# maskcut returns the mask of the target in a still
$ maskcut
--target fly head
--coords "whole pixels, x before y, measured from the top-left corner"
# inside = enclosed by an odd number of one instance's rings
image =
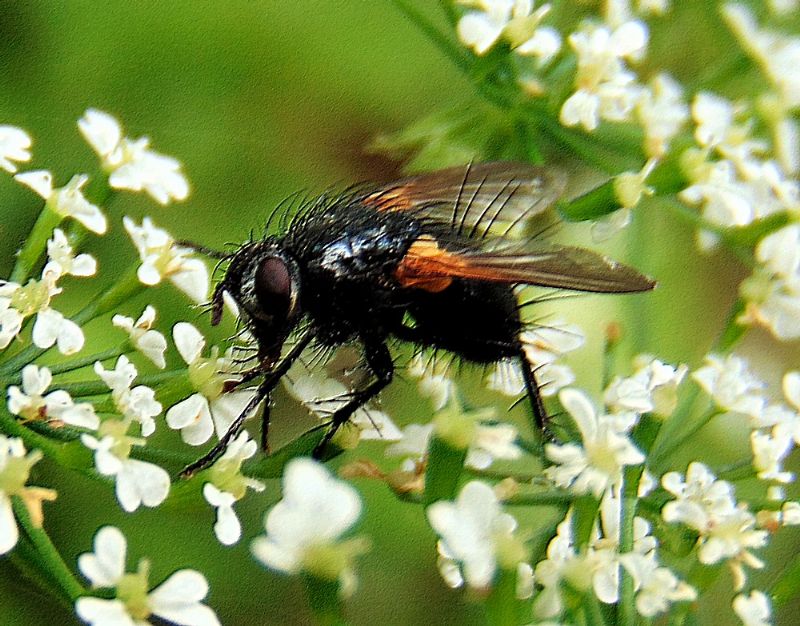
[[[221,316],[223,301],[223,292],[228,292],[240,309],[248,323],[249,328],[259,343],[259,358],[271,363],[279,359],[282,345],[300,318],[299,298],[301,283],[300,271],[296,261],[272,240],[244,244],[233,256],[224,278],[216,287],[212,301],[212,323],[217,324]]]

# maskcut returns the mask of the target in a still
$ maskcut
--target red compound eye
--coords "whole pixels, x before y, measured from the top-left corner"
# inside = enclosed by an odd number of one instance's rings
[[[283,260],[277,257],[269,257],[262,261],[255,275],[255,292],[259,304],[264,314],[275,317],[284,317],[288,314],[292,285],[291,277],[288,269]]]

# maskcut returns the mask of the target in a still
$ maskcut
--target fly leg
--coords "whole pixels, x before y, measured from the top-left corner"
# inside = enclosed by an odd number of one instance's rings
[[[354,391],[345,405],[335,411],[332,416],[329,430],[315,449],[313,454],[315,458],[320,458],[325,448],[340,427],[351,417],[353,413],[364,405],[392,381],[394,370],[394,365],[389,350],[383,342],[365,342],[364,347],[364,353],[367,365],[376,379],[362,390]]]
[[[520,350],[519,357],[521,361],[521,367],[527,395],[531,404],[535,426],[537,431],[541,431],[544,440],[551,440],[555,437],[549,427],[549,423],[550,419],[545,408],[542,400],[540,387],[536,379],[535,371],[525,354],[524,350]]]
[[[248,403],[240,414],[236,417],[227,430],[214,447],[197,460],[184,468],[180,473],[181,477],[188,478],[198,471],[208,468],[220,457],[231,442],[241,431],[246,418],[254,411],[263,400],[267,400],[262,421],[262,445],[265,445],[269,424],[269,406],[270,394],[283,376],[287,373],[293,362],[297,359],[313,337],[312,333],[308,332],[299,339],[292,349],[273,369],[263,372],[265,376],[252,399]],[[249,370],[246,375],[252,377],[253,370]]]

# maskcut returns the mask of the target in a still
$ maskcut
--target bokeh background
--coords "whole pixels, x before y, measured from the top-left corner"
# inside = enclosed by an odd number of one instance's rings
[[[106,207],[113,227],[109,235],[87,245],[101,260],[100,280],[110,282],[133,262],[134,254],[121,226],[121,215],[149,215],[176,235],[219,247],[261,230],[269,210],[294,191],[314,192],[360,180],[386,180],[401,173],[404,163],[366,149],[375,136],[396,131],[419,118],[445,107],[478,105],[472,87],[389,2],[306,1],[42,1],[0,2],[0,122],[24,127],[34,138],[34,167],[52,169],[60,186],[75,173],[97,171],[96,158],[77,132],[76,121],[89,106],[117,115],[131,136],[149,135],[156,150],[180,158],[193,187],[189,201],[162,209],[140,195],[117,193]],[[36,483],[58,488],[59,500],[46,507],[46,527],[71,566],[79,553],[90,549],[95,529],[106,522],[121,526],[129,540],[129,566],[142,556],[152,556],[153,584],[183,565],[200,569],[211,582],[209,601],[225,624],[306,624],[309,617],[299,583],[264,570],[247,556],[247,540],[261,531],[261,513],[280,497],[277,481],[238,505],[246,537],[236,548],[223,548],[212,534],[212,510],[206,505],[121,513],[111,489],[43,462],[37,468]],[[597,392],[600,384],[600,348],[606,324],[618,320],[631,341],[622,356],[638,351],[657,351],[659,358],[697,365],[721,326],[745,271],[725,254],[707,258],[696,254],[691,229],[649,206],[632,229],[602,248],[658,278],[661,287],[653,294],[615,299],[588,297],[560,306],[570,321],[582,325],[590,340],[572,361],[581,385]],[[444,586],[435,567],[434,538],[419,507],[400,503],[380,483],[357,481],[366,504],[361,533],[371,538],[372,549],[358,564],[362,586],[348,605],[355,624],[481,624],[480,609]],[[69,610],[28,583],[6,560],[0,559],[0,624],[78,623]],[[5,175],[0,178],[0,275],[8,275],[15,251],[35,220],[41,201]],[[162,286],[126,306],[127,314],[138,314],[147,301],[157,303],[162,331],[181,318],[207,326],[207,320],[175,290]],[[780,347],[756,330],[741,347],[773,383],[795,356],[797,345]],[[431,410],[410,381],[400,379],[383,397],[383,407],[402,424],[428,419]],[[728,424],[718,424],[696,441],[705,458],[733,459],[742,453]],[[675,2],[673,33],[685,40],[701,30],[712,2]],[[277,437],[286,436],[299,413],[285,394],[279,394],[274,414]],[[697,71],[721,52],[709,50],[688,60],[675,53],[676,75]],[[89,287],[76,281],[62,301],[65,313],[78,308]],[[513,511],[531,529],[551,521],[546,509],[535,512]],[[367,444],[338,463],[364,456],[381,459],[382,444]],[[781,563],[795,548],[785,542],[770,546],[767,556]],[[558,236],[587,241],[585,226],[565,226]],[[445,26],[434,2],[418,2],[415,6]],[[665,50],[670,30],[653,43]],[[524,423],[524,410],[518,407],[511,417]],[[476,380],[482,373],[465,371],[465,380]],[[723,585],[718,605],[730,603]],[[509,402],[486,396],[503,409]]]

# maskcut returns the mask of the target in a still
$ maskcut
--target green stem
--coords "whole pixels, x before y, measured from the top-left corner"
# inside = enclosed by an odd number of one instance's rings
[[[339,591],[339,582],[325,580],[309,575],[304,575],[303,577],[310,606],[317,624],[321,626],[345,626],[347,622],[344,616],[343,607]]]
[[[724,411],[720,411],[715,409],[707,412],[704,416],[694,422],[689,430],[679,435],[675,435],[671,437],[670,441],[664,443],[656,452],[653,456],[651,462],[654,467],[658,467],[662,461],[684,445],[690,439],[701,430],[715,417],[724,414]]]
[[[467,453],[467,449],[455,448],[434,434],[430,442],[428,452],[428,458],[425,476],[425,484],[424,501],[427,506],[438,500],[453,500],[457,493],[460,476]]]
[[[579,552],[585,550],[593,538],[593,533],[600,504],[600,501],[591,495],[584,495],[574,500],[573,517],[573,530],[574,544],[578,548]]]
[[[66,383],[58,385],[58,388],[66,391],[74,398],[79,397],[96,396],[109,393],[110,390],[107,384],[101,380],[96,380],[92,381],[77,381],[73,383]],[[136,378],[135,385],[143,385],[152,386],[167,382],[182,376],[181,382],[185,382],[186,368],[164,371]]]
[[[25,578],[32,582],[45,594],[51,595],[59,601],[65,610],[73,611],[72,604],[63,594],[53,594],[53,587],[56,583],[50,575],[36,549],[27,538],[23,536],[19,540],[11,553],[4,555],[19,572]]]
[[[72,318],[74,322],[81,326],[95,318],[106,313],[144,289],[144,285],[138,280],[137,273],[137,265],[134,265],[123,274],[123,275],[113,286],[97,299],[93,301]]]
[[[682,400],[679,406],[667,420],[661,425],[653,446],[653,452],[650,456],[648,464],[657,474],[665,468],[661,467],[671,451],[677,448],[674,444],[678,430],[684,426],[700,394],[700,387],[695,384]],[[746,328],[738,324],[737,320],[744,306],[742,300],[737,300],[730,310],[725,326],[719,335],[713,346],[709,348],[709,353],[730,351],[737,341],[743,337]],[[686,441],[684,436],[680,441]]]
[[[53,375],[69,372],[94,364],[97,361],[105,361],[109,359],[115,359],[121,355],[134,350],[125,342],[116,347],[87,356],[80,357],[72,360],[66,359],[48,367],[48,368]]]
[[[9,280],[21,284],[26,280],[39,259],[46,248],[47,241],[52,235],[53,230],[61,223],[63,217],[54,211],[46,204],[45,204],[23,246],[18,255]]]
[[[533,493],[519,493],[504,500],[505,504],[513,506],[519,505],[532,506],[551,506],[569,504],[575,499],[575,495],[568,491],[556,490]]]
[[[27,428],[15,419],[6,409],[4,405],[0,409],[0,430],[8,435],[21,438],[27,449],[39,449],[47,456],[51,458],[60,459],[62,454],[62,449],[60,445],[43,436],[38,434]]]
[[[70,601],[74,602],[77,598],[86,593],[84,588],[72,573],[58,552],[44,529],[35,526],[23,501],[17,497],[13,497],[13,507],[16,518],[40,556],[46,567],[47,572],[59,586]]]
[[[619,553],[624,554],[632,552],[634,547],[634,521],[636,516],[639,484],[644,467],[640,466],[629,466],[625,468],[621,502]],[[620,597],[618,607],[619,624],[623,626],[633,626],[637,624],[638,616],[635,605],[635,595],[634,582],[631,576],[624,567],[620,567]]]
[[[576,130],[562,126],[558,120],[553,118],[550,114],[542,111],[542,107],[532,107],[537,116],[534,120],[540,130],[568,147],[580,158],[600,171],[613,176],[625,171],[641,169],[642,160],[635,156],[637,151],[631,150],[624,153],[602,144]]]
[[[99,298],[95,300],[73,317],[72,321],[81,326],[95,318],[107,312],[135,294],[144,287],[137,279],[135,266],[125,274],[115,285]],[[0,368],[0,378],[6,378],[17,375],[18,371],[53,348],[42,349],[34,345],[30,345],[5,361]]]
[[[501,569],[494,582],[491,591],[485,601],[484,606],[487,622],[492,626],[515,626],[519,623],[517,619],[516,581],[517,577],[517,571]]]
[[[585,616],[588,624],[592,626],[604,626],[606,622],[598,599],[591,590],[584,595],[584,604]]]

